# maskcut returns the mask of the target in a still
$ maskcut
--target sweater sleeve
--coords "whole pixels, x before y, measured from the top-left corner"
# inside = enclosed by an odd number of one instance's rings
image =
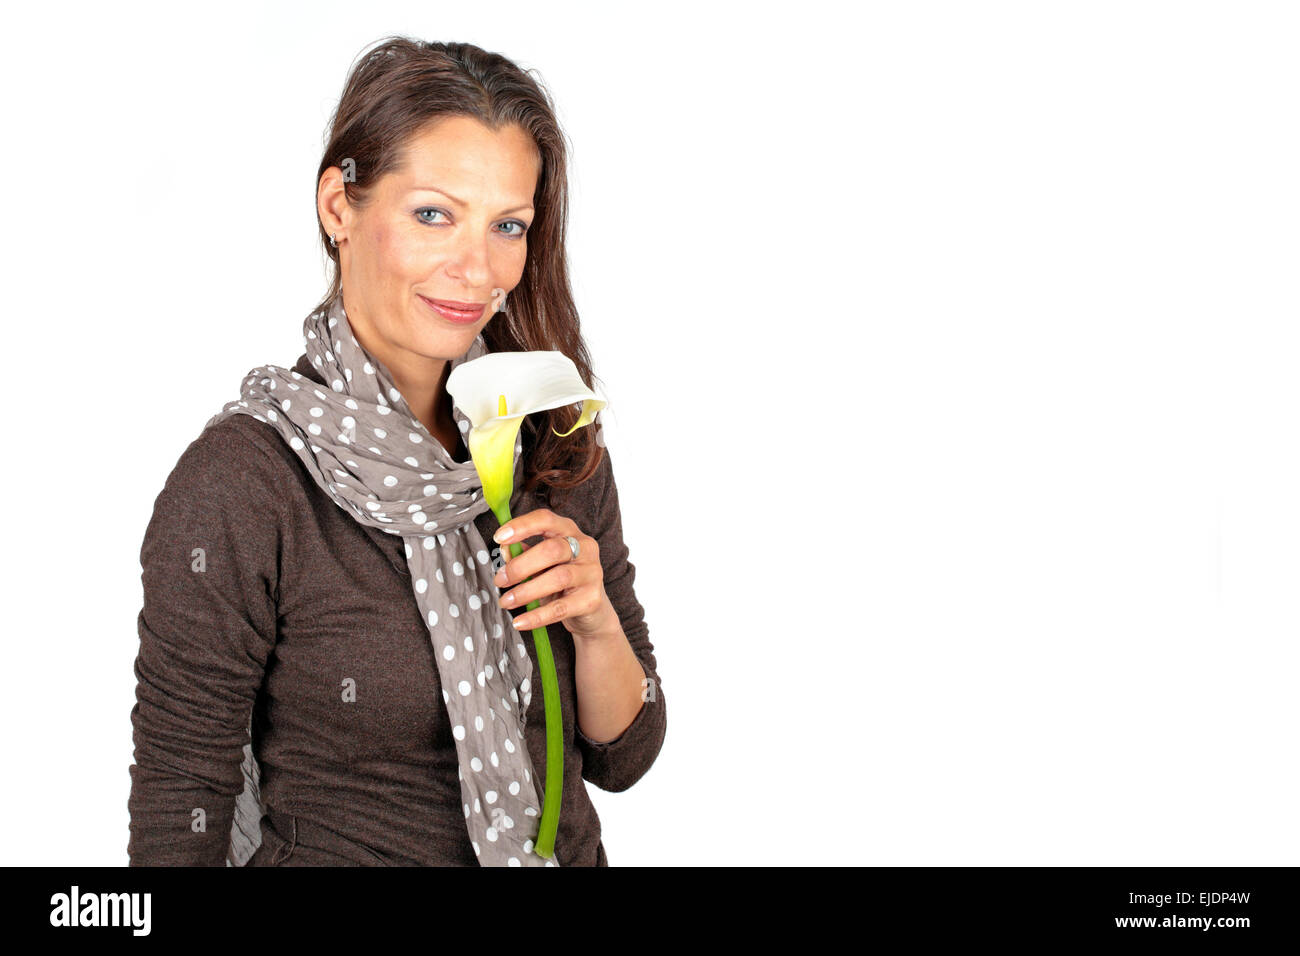
[[[205,429],[184,452],[157,497],[140,552],[144,599],[138,622],[140,644],[134,670],[137,679],[136,702],[131,713],[135,751],[131,775],[129,865],[225,866],[236,801],[243,790],[242,751],[249,739],[252,708],[277,631],[278,576],[281,530],[274,460],[248,433],[241,413]]]
[[[617,613],[623,630],[646,675],[642,691],[642,706],[636,717],[620,736],[609,742],[597,742],[590,739],[575,725],[576,742],[583,755],[583,777],[603,790],[614,792],[627,790],[647,772],[659,754],[666,733],[666,705],[643,609],[634,592],[635,567],[629,559],[629,549],[623,539],[619,499],[608,448],[601,468],[605,473],[605,483],[595,527],[590,533],[598,541],[606,592]]]

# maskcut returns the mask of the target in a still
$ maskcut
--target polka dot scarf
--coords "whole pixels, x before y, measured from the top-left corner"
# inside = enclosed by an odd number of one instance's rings
[[[358,345],[338,295],[325,311],[312,313],[303,321],[307,355],[329,385],[325,388],[295,372],[270,365],[253,369],[242,384],[241,397],[207,422],[213,424],[233,414],[249,414],[277,429],[321,488],[355,520],[403,538],[416,602],[429,632],[458,755],[461,792],[469,837],[481,866],[555,866],[559,863],[532,853],[539,826],[539,800],[522,728],[530,698],[531,660],[507,610],[497,606],[494,563],[473,519],[488,509],[474,462],[458,463],[412,413],[385,367]],[[260,834],[257,764],[246,747],[245,797],[238,802],[233,832]],[[481,334],[465,356],[451,360],[451,369],[488,352]],[[452,410],[461,433],[467,435],[471,423],[457,407]],[[516,442],[516,488],[522,481],[522,446]]]

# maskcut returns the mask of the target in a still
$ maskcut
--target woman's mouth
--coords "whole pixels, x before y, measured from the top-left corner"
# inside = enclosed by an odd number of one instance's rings
[[[478,321],[482,316],[485,306],[481,304],[464,303],[447,300],[434,300],[417,294],[420,299],[435,313],[456,324],[471,324]]]

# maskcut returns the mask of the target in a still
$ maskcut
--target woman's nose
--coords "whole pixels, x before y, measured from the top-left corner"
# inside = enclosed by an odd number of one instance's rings
[[[486,284],[489,273],[488,264],[488,247],[486,238],[474,238],[465,232],[456,238],[452,254],[455,264],[467,283],[473,286],[481,286]]]

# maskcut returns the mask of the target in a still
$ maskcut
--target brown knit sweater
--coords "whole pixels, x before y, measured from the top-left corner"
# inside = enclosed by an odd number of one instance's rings
[[[401,537],[357,523],[320,488],[271,424],[236,414],[204,431],[185,450],[157,498],[140,553],[144,598],[140,614],[130,812],[129,864],[225,866],[236,799],[243,792],[242,749],[250,741],[260,764],[261,796],[270,811],[262,820],[262,844],[248,865],[479,865],[466,830],[455,751],[430,636],[416,604]],[[607,865],[599,820],[583,780],[609,791],[625,791],[645,774],[659,754],[666,728],[666,706],[644,615],[633,589],[635,571],[622,537],[618,495],[607,448],[595,477],[573,491],[511,496],[512,516],[549,506],[598,540],[607,593],[649,680],[640,712],[621,736],[607,743],[592,742],[577,729],[573,638],[561,624],[548,625],[561,694],[565,748],[564,783],[556,850],[559,865]],[[540,795],[546,780],[544,694],[533,693],[524,730]],[[495,516],[487,510],[474,519],[498,566]],[[320,384],[324,380],[303,354],[295,370]],[[342,686],[355,681],[356,701],[342,703]],[[536,674],[540,672],[533,640],[524,637]]]

